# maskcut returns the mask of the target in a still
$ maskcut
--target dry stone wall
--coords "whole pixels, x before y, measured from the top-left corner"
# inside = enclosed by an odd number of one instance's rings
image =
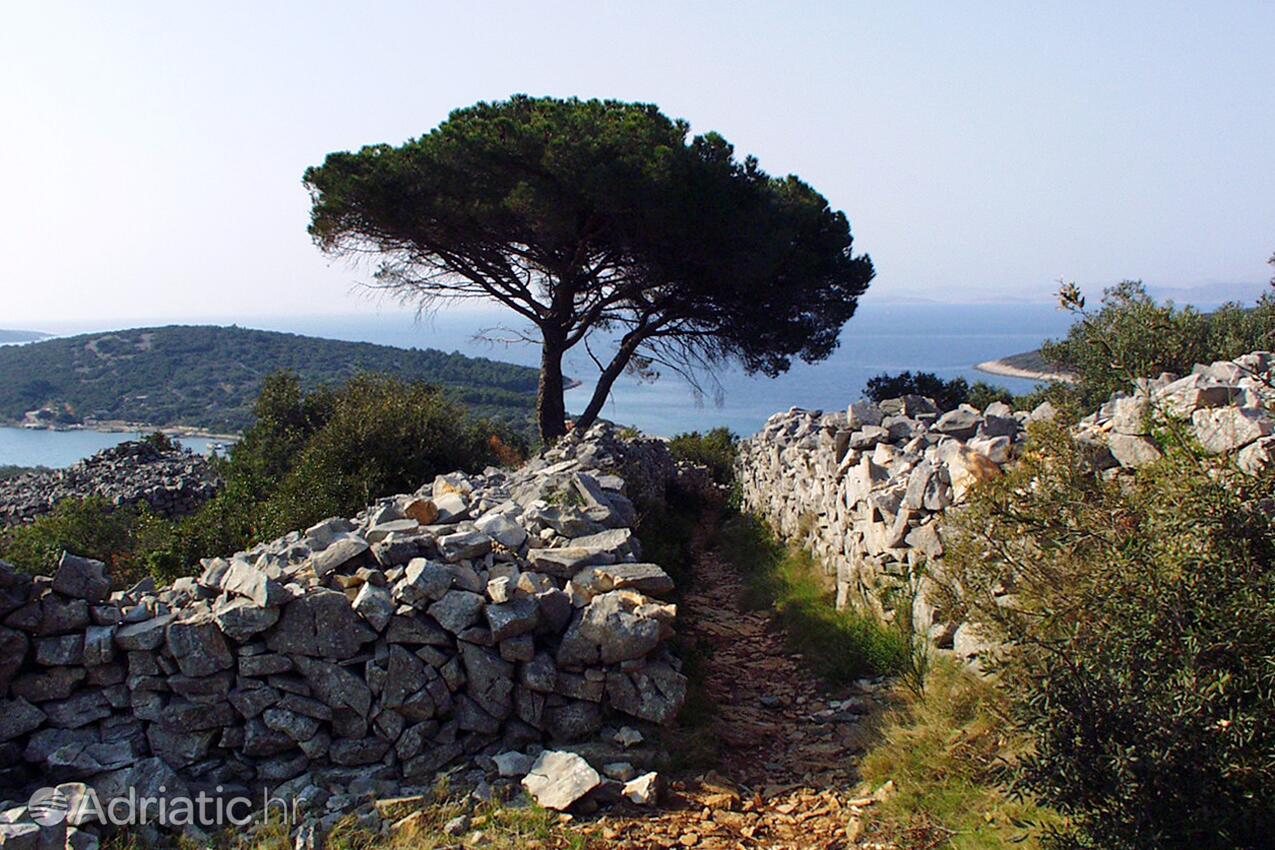
[[[416,493],[382,499],[354,518],[333,518],[245,552],[204,562],[200,574],[160,588],[149,582],[114,593],[102,564],[67,554],[53,577],[28,577],[0,564],[0,798],[21,803],[35,786],[83,782],[105,800],[129,787],[182,791],[268,787],[275,793],[330,797],[334,789],[428,785],[437,771],[463,756],[537,752],[545,743],[583,747],[606,727],[670,722],[684,701],[687,682],[667,645],[676,617],[671,577],[641,556],[633,497],[656,498],[676,471],[661,441],[622,441],[604,424],[584,435],[570,437],[516,472],[443,475]]]
[[[219,491],[221,484],[204,457],[182,449],[163,450],[146,441],[130,441],[102,451],[70,467],[46,472],[32,472],[0,483],[0,527],[29,523],[53,510],[60,501],[71,498],[101,497],[116,507],[145,504],[154,513],[167,519],[191,514]]]
[[[893,622],[908,605],[912,624],[940,647],[972,660],[984,646],[976,625],[951,622],[929,602],[930,576],[941,575],[943,550],[942,517],[978,482],[997,475],[1021,448],[1029,422],[1056,415],[1047,403],[1028,413],[997,402],[981,411],[967,405],[941,414],[931,400],[913,396],[875,403],[859,401],[836,413],[795,409],[772,416],[760,432],[740,444],[737,475],[746,509],[765,519],[782,536],[811,551],[835,580],[838,606],[853,605]],[[1148,433],[1158,417],[1182,421],[1205,452],[1233,455],[1240,468],[1254,473],[1275,459],[1274,377],[1275,354],[1256,352],[1233,360],[1199,365],[1187,376],[1166,375],[1140,382],[1133,393],[1117,395],[1078,425],[1077,438],[1094,445],[1094,463],[1108,474],[1127,474],[1161,456]]]

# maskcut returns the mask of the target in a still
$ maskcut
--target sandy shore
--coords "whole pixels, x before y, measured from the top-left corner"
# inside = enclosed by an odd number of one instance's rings
[[[976,364],[975,369],[988,374],[1009,377],[1048,382],[1075,383],[1076,379],[1074,375],[1070,373],[1053,371],[1039,371],[1024,369],[1013,365],[1002,360],[994,360]]]

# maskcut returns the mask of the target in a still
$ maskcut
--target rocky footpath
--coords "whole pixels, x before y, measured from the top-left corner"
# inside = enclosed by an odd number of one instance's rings
[[[61,500],[72,498],[101,497],[117,507],[146,504],[152,512],[169,519],[191,514],[219,491],[220,482],[204,457],[179,448],[163,449],[147,441],[132,441],[104,450],[70,467],[51,471],[30,473],[0,483],[0,528],[28,523],[52,511]]]
[[[582,436],[574,434],[518,471],[444,475],[412,494],[384,498],[353,518],[334,518],[231,557],[205,561],[198,577],[112,592],[101,563],[66,555],[53,578],[31,578],[0,566],[0,754],[0,796],[12,800],[0,821],[0,845],[89,847],[96,840],[92,821],[41,827],[23,804],[33,787],[58,785],[72,800],[92,791],[103,803],[130,790],[168,798],[205,794],[251,797],[261,788],[299,808],[298,846],[320,847],[327,830],[353,810],[364,824],[379,825],[375,798],[426,793],[439,771],[455,763],[470,765],[469,783],[487,795],[519,782],[545,806],[585,808],[607,800],[653,801],[658,785],[648,731],[673,719],[685,698],[687,681],[667,647],[678,609],[664,600],[674,583],[658,565],[642,561],[634,499],[660,496],[677,469],[661,441],[622,441],[604,424]]]
[[[951,622],[929,602],[930,576],[941,575],[943,550],[941,523],[945,510],[960,503],[972,485],[1000,474],[1003,465],[1012,461],[1026,439],[1026,425],[1056,413],[1047,403],[1028,413],[997,402],[981,411],[967,405],[941,414],[930,399],[910,396],[876,403],[860,401],[833,413],[795,409],[773,416],[756,436],[741,442],[737,470],[745,507],[768,521],[784,537],[810,550],[836,580],[838,606],[857,605],[890,622],[907,605],[915,628],[929,635],[935,645],[972,660],[984,646],[976,625]],[[1233,360],[1199,365],[1188,376],[1166,375],[1139,382],[1133,393],[1117,395],[1078,425],[1077,436],[1094,447],[1094,463],[1111,475],[1130,473],[1161,456],[1148,434],[1156,421],[1180,421],[1207,453],[1233,455],[1238,467],[1253,473],[1275,458],[1275,419],[1272,415],[1275,354],[1256,352]]]

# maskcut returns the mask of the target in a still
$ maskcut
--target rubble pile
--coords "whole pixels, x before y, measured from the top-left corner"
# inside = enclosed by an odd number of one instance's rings
[[[67,468],[26,474],[0,483],[0,528],[28,523],[51,511],[64,499],[96,497],[105,499],[114,507],[146,505],[151,512],[166,518],[182,517],[193,513],[220,490],[222,484],[204,457],[180,448],[164,449],[148,441],[131,441],[109,448]]]

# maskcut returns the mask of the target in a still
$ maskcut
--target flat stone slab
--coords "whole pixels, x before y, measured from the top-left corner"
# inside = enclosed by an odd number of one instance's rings
[[[539,756],[522,782],[524,789],[543,807],[563,812],[602,783],[601,776],[578,754],[562,751],[545,751]]]

